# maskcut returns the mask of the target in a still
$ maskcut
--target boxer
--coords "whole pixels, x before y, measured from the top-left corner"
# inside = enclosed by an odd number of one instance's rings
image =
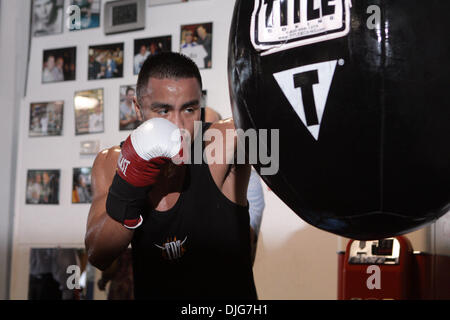
[[[97,155],[92,170],[93,201],[89,212],[85,242],[90,263],[103,271],[131,244],[132,249],[135,299],[154,299],[213,298],[256,299],[256,293],[252,271],[248,205],[246,194],[250,171],[249,164],[230,165],[235,162],[226,160],[234,157],[237,140],[232,143],[225,143],[222,151],[224,159],[223,163],[174,164],[172,160],[179,156],[182,149],[181,130],[186,130],[194,139],[203,139],[194,132],[194,121],[199,121],[202,95],[202,80],[198,69],[193,61],[179,53],[163,53],[147,58],[139,74],[135,106],[138,119],[143,122],[122,144],[102,151]],[[234,128],[233,120],[229,119],[210,124],[206,122],[202,131],[205,135],[209,129],[219,130],[225,134],[225,130]]]

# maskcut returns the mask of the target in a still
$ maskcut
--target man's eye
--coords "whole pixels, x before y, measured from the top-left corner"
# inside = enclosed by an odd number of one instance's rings
[[[159,115],[166,115],[168,112],[168,110],[164,109],[160,110],[157,112]]]

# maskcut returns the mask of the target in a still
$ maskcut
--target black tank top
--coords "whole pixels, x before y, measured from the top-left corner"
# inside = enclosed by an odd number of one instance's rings
[[[132,241],[133,266],[135,298],[140,299],[257,299],[253,275],[250,250],[249,219],[248,206],[240,206],[227,199],[216,185],[211,175],[208,164],[201,164],[187,164],[186,174],[183,189],[176,203],[170,210],[163,212],[149,209],[142,225],[136,229]],[[203,133],[208,129],[210,124],[203,124]]]

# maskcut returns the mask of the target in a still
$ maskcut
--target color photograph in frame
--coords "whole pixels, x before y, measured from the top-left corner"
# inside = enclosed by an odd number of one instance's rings
[[[88,80],[109,79],[115,78],[119,78],[123,77],[124,49],[124,43],[116,43],[112,44],[94,46],[90,46],[88,53]]]
[[[73,180],[72,197],[72,203],[92,203],[91,175],[91,167],[82,167],[80,168],[73,168],[73,177],[72,182]]]
[[[128,130],[133,130],[137,128],[140,123],[137,118],[135,110],[135,105],[133,100],[136,94],[136,85],[126,85],[120,87],[119,108],[119,131]]]
[[[75,19],[70,26],[69,31],[75,31],[96,28],[100,26],[100,18],[101,4],[101,0],[70,0],[70,5],[75,6],[79,8],[79,21]],[[80,25],[76,25],[78,21]]]
[[[197,65],[199,69],[207,69],[212,67],[212,33],[213,23],[202,23],[200,24],[185,25],[181,26],[181,34],[180,53],[181,53],[191,58]]]
[[[104,117],[103,106],[104,104],[103,89],[93,89],[91,90],[79,91],[75,93],[74,101],[75,115],[75,135],[96,133],[100,133],[104,132]]]
[[[144,62],[149,56],[162,52],[170,52],[172,49],[172,38],[169,34],[168,36],[152,37],[153,38],[136,39],[134,42],[134,50],[133,67],[134,75],[138,75],[141,68]]]
[[[63,123],[63,115],[64,101],[55,101],[53,102],[31,103],[30,106],[29,137],[59,136],[62,135]]]
[[[69,48],[52,49],[48,50],[44,50],[43,54],[42,75],[42,83],[47,83],[67,81],[75,80],[76,74],[76,47],[67,47]]]
[[[59,204],[59,190],[60,170],[28,170],[27,174],[26,193],[26,204]]]

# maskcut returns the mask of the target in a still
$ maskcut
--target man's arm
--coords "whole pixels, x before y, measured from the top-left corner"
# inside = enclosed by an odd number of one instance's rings
[[[92,182],[93,198],[87,222],[87,229],[85,237],[85,244],[88,256],[89,262],[100,270],[104,270],[119,256],[121,252],[127,248],[133,236],[134,231],[124,227],[118,222],[111,218],[106,212],[106,199],[115,174],[117,160],[120,152],[119,147],[113,147],[99,153],[94,162],[92,170]]]
[[[215,144],[215,155],[216,163],[212,163],[208,160],[209,165],[212,177],[218,187],[226,197],[233,202],[243,206],[247,205],[247,190],[250,174],[251,166],[246,163],[238,163],[236,157],[238,149],[238,141],[233,120],[234,119],[230,118],[213,123],[209,129],[205,132],[205,138],[213,140],[209,143],[213,143],[217,135],[223,138],[223,143]]]
[[[88,218],[85,242],[90,263],[102,270],[106,269],[128,246],[132,239],[135,229],[143,223],[142,213],[146,210],[149,190],[161,179],[161,171],[164,165],[179,155],[181,147],[181,134],[177,126],[165,119],[155,118],[147,121],[142,124],[130,134],[121,147],[116,147],[101,152],[95,160],[92,171],[93,200]]]

